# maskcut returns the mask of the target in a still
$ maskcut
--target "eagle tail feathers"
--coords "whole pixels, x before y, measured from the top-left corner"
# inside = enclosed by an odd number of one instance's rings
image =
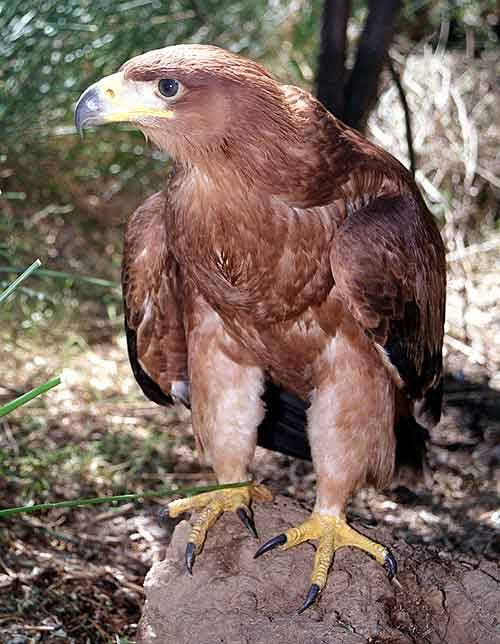
[[[395,480],[400,484],[406,484],[411,487],[418,485],[422,480],[427,487],[430,483],[429,478],[430,474],[427,464],[426,455],[427,449],[426,444],[430,437],[428,430],[422,425],[412,416],[407,416],[399,419],[395,425],[396,445],[395,472]]]
[[[267,382],[263,398],[267,413],[258,429],[258,445],[286,455],[311,461],[311,453],[306,430],[307,422],[306,412],[309,404],[290,392],[271,382]]]
[[[415,416],[418,422],[426,428],[430,429],[439,423],[441,416],[443,393],[443,378],[440,378],[439,382],[433,387],[426,392],[423,398],[415,403]]]

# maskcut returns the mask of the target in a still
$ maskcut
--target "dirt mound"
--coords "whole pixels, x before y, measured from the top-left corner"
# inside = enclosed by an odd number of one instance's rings
[[[399,565],[398,577],[402,590],[389,582],[383,569],[363,553],[348,548],[338,552],[326,587],[318,604],[300,616],[296,613],[308,589],[314,550],[308,543],[287,552],[272,552],[257,560],[252,559],[258,543],[247,535],[236,517],[226,515],[211,531],[203,553],[196,562],[192,578],[184,570],[183,556],[189,524],[184,520],[176,528],[164,561],[154,565],[145,580],[146,602],[139,628],[138,644],[248,644],[268,644],[276,641],[291,644],[320,644],[403,643],[495,644],[500,641],[500,569],[494,562],[484,560],[476,567],[430,547],[413,546],[401,541],[394,542],[390,530],[357,526],[361,531],[391,547]],[[260,533],[260,542],[303,520],[309,513],[292,499],[278,497],[272,506],[267,504],[255,507],[255,520]]]

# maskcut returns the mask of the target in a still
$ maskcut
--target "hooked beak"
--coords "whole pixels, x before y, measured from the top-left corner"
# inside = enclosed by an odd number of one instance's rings
[[[102,79],[85,90],[78,101],[75,110],[75,125],[78,132],[82,134],[85,127],[113,122],[124,122],[145,124],[152,118],[173,118],[173,111],[167,108],[159,96],[154,93],[151,82],[125,80],[122,72],[118,72]]]

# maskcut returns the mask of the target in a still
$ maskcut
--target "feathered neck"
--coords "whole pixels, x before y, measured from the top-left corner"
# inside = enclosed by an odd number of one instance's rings
[[[281,101],[274,106],[273,118],[266,121],[268,127],[262,131],[253,130],[247,122],[229,132],[227,137],[212,148],[182,150],[177,162],[179,177],[178,186],[184,201],[201,197],[208,204],[211,194],[227,199],[235,192],[247,199],[257,195],[259,199],[276,199],[291,207],[303,209],[323,206],[336,201],[346,213],[379,196],[400,193],[408,183],[409,175],[406,169],[389,154],[337,120],[310,94],[295,87],[281,86]]]

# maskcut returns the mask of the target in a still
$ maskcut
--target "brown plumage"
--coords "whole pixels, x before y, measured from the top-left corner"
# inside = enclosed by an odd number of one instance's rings
[[[317,516],[341,517],[346,501],[356,489],[369,482],[383,487],[392,479],[397,457],[402,465],[421,464],[423,430],[416,420],[417,407],[428,426],[440,420],[445,286],[445,258],[440,234],[410,174],[396,159],[335,119],[308,92],[278,83],[258,64],[212,46],[177,46],[144,54],[126,63],[120,72],[90,87],[77,105],[77,125],[127,119],[175,159],[175,168],[163,191],[148,199],[130,218],[125,235],[123,286],[129,352],[133,370],[146,395],[163,405],[177,397],[191,404],[195,436],[211,460],[220,482],[247,480],[257,438],[264,445],[313,460],[318,479]],[[175,79],[179,84],[175,96],[165,98],[159,90],[159,79]]]

